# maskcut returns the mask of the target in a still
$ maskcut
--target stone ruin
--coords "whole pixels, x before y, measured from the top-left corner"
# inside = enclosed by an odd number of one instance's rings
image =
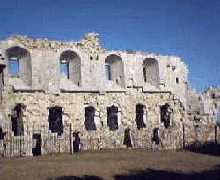
[[[153,149],[182,149],[186,143],[192,143],[195,139],[194,120],[190,120],[188,81],[188,69],[180,57],[159,55],[157,54],[131,51],[109,51],[102,47],[97,33],[88,33],[80,42],[63,42],[45,39],[35,39],[24,36],[14,36],[0,42],[0,153],[5,156],[31,156],[61,152],[73,152],[73,132],[79,132],[81,141],[80,148],[84,150],[127,147]],[[203,140],[212,140],[216,138],[212,129]],[[213,127],[214,122],[209,117],[206,126]]]

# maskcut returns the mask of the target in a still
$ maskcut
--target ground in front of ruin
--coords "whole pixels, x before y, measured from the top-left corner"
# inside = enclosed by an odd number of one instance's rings
[[[162,152],[148,152],[143,149],[125,149],[123,150],[107,150],[88,152],[82,152],[73,155],[67,154],[56,154],[37,157],[29,157],[0,159],[0,179],[3,180],[7,179],[10,180],[14,179],[19,180],[25,179],[30,180],[34,179],[57,180],[90,180],[113,179],[117,180],[124,179],[179,179],[177,180],[186,179],[209,179],[220,180],[220,156],[216,156],[209,154],[194,153],[185,151],[177,152],[170,151]]]

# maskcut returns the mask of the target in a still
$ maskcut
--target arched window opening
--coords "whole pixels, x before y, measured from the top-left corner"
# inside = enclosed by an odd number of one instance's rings
[[[63,131],[62,113],[62,107],[56,106],[54,107],[50,107],[49,110],[49,115],[48,119],[49,123],[49,131],[50,129],[52,133],[58,133],[58,135],[62,135]]]
[[[105,60],[105,72],[106,78],[108,81],[112,81],[117,84],[123,86],[124,84],[124,69],[122,60],[120,56],[114,55],[109,55]]]
[[[11,117],[12,127],[12,131],[14,132],[14,136],[23,136],[24,134],[24,128],[22,116],[22,105],[20,104],[18,104],[13,108]]]
[[[143,74],[144,82],[146,82],[151,84],[155,86],[158,86],[159,84],[159,68],[158,61],[156,59],[150,58],[148,58],[144,60],[143,65]]]
[[[136,121],[137,129],[145,128],[146,126],[146,124],[144,122],[144,112],[145,108],[144,105],[140,104],[137,104],[136,107]]]
[[[109,128],[109,129],[113,131],[118,129],[118,107],[117,107],[113,105],[114,106],[108,107],[107,108],[107,124]]]
[[[31,58],[30,54],[26,49],[16,46],[17,47],[13,47],[6,50],[6,54],[8,59],[8,71],[10,76],[13,77],[18,77],[24,80],[24,81],[27,85],[31,85],[32,79],[32,71]]]
[[[60,72],[62,76],[68,79],[69,79],[75,84],[79,86],[81,82],[81,60],[79,56],[74,52],[70,50],[67,50],[62,53],[60,57]]]
[[[89,131],[92,130],[97,130],[95,122],[95,108],[91,106],[87,107],[85,107],[85,120],[84,125],[85,123],[85,129]]]
[[[165,128],[169,128],[171,124],[171,120],[172,110],[169,104],[167,102],[166,104],[161,106],[160,109],[161,121],[164,125]]]

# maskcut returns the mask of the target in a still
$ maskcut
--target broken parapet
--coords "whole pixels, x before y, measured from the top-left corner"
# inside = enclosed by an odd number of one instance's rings
[[[87,34],[86,34],[84,38],[79,42],[77,43],[77,47],[78,46],[84,50],[87,54],[89,54],[90,61],[91,60],[99,60],[99,54],[103,53],[104,51],[104,50],[101,46],[100,42],[99,35],[98,33],[89,33]]]

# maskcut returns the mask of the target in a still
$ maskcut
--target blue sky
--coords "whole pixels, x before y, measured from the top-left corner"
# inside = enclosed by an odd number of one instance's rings
[[[166,55],[176,55],[182,57],[190,69],[189,79],[193,87],[200,91],[210,86],[220,85],[220,0],[124,0],[6,0],[0,2],[0,39],[3,39],[13,34],[27,35],[33,37],[45,38],[61,40],[79,40],[85,33],[94,31],[100,33],[104,47],[108,49],[128,49],[159,53]]]

